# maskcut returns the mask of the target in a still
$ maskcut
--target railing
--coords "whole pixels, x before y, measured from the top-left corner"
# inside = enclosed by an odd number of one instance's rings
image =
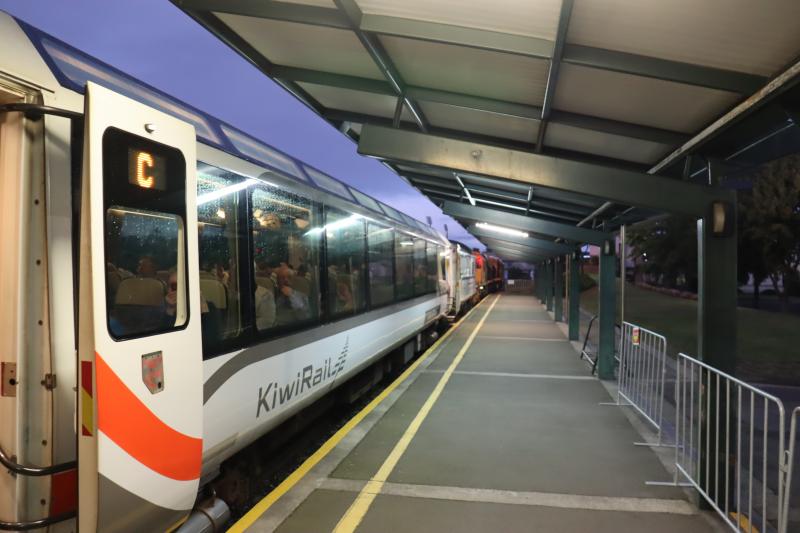
[[[579,357],[581,359],[586,359],[592,366],[592,374],[594,374],[596,368],[597,362],[597,354],[593,354],[587,349],[592,328],[594,323],[598,317],[598,315],[593,315],[589,322]],[[591,356],[594,355],[594,358]]]
[[[792,493],[793,471],[795,464],[797,426],[798,418],[800,418],[800,407],[796,407],[792,413],[790,426],[790,430],[786,454],[785,479],[785,487],[784,498],[782,503],[781,524],[779,529],[779,533],[788,533],[790,502]]]
[[[596,373],[599,357],[598,358],[599,346],[599,339],[591,346],[597,350],[594,352],[590,350],[590,345],[589,341],[595,321],[598,319],[599,315],[592,315],[585,334],[582,348],[579,354],[579,359],[585,359],[590,364],[592,376]],[[615,333],[620,330],[620,325],[615,323]],[[615,361],[619,362],[619,354],[615,352]]]
[[[634,443],[638,445],[663,446],[663,421],[666,375],[667,342],[664,336],[635,324],[623,322],[620,334],[617,400],[614,405],[633,407],[657,432],[657,441],[653,443]]]
[[[530,279],[507,279],[505,286],[505,291],[509,293],[533,293],[534,289],[534,281]]]
[[[784,501],[786,460],[784,448],[785,411],[781,401],[773,396],[687,355],[680,353],[677,360],[675,479],[677,485],[679,472],[720,515],[727,525],[737,532],[768,531],[770,525],[778,529],[785,527],[786,510]],[[777,487],[777,499],[770,497],[774,492]]]

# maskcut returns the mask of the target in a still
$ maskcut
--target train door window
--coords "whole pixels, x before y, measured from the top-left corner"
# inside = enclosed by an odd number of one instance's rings
[[[446,252],[446,248],[439,246],[441,247],[437,247],[439,255],[441,278],[445,280],[449,281],[449,271],[448,273],[449,265],[449,256]]]
[[[433,243],[427,241],[426,250],[427,272],[427,292],[431,293],[437,291],[438,279],[437,265],[438,247]]]
[[[416,238],[413,240],[414,244],[413,249],[414,271],[414,294],[418,296],[427,293],[427,273],[426,250],[426,241],[423,239]]]
[[[349,315],[363,311],[366,306],[365,283],[366,270],[365,265],[366,250],[365,221],[363,216],[344,212],[327,206],[325,212],[325,226],[328,287],[327,303],[329,315],[334,318]]]
[[[314,322],[319,319],[320,305],[319,278],[319,257],[321,229],[317,205],[306,198],[268,185],[253,187],[251,199],[252,233],[255,270],[253,295],[256,331],[282,333]]]
[[[204,355],[208,355],[219,351],[227,342],[239,336],[243,326],[242,308],[240,298],[242,270],[239,265],[240,249],[246,246],[246,227],[239,215],[240,204],[244,201],[244,189],[256,180],[247,180],[243,177],[200,162],[198,166],[197,183],[198,237],[199,245],[199,279],[201,298],[202,324]]]
[[[185,265],[186,249],[185,235],[186,193],[185,160],[180,150],[110,127],[103,135],[103,151],[107,325],[112,337],[119,340],[164,332],[184,326],[188,320],[188,296]]]
[[[414,245],[413,238],[407,234],[397,231],[395,233],[395,250],[396,294],[399,301],[413,297],[414,293],[414,276],[413,261]]]
[[[394,299],[394,230],[372,223],[368,223],[368,253],[370,301],[372,307],[378,307],[391,303]]]

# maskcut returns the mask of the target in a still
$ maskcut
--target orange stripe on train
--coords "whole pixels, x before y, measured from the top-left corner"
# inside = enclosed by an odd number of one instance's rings
[[[202,458],[202,439],[189,436],[177,431],[166,424],[153,413],[133,393],[105,362],[100,355],[96,353],[96,373],[97,419],[98,429],[102,431],[119,446],[138,461],[162,475],[177,480],[193,480],[199,478]]]

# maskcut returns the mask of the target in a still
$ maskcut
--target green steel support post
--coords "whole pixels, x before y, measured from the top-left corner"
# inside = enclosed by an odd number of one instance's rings
[[[713,234],[713,220],[709,217],[698,220],[697,230],[698,242],[698,334],[697,358],[715,368],[732,375],[736,375],[737,333],[737,247],[735,206],[724,216],[726,229],[719,235]],[[726,427],[725,423],[732,424],[737,417],[735,404],[732,400],[730,405],[726,405],[725,390],[718,391],[716,382],[712,380],[706,393],[709,410],[701,437],[710,442],[717,442],[717,428]],[[706,472],[712,480],[716,471],[725,480],[725,469],[733,469],[723,453],[715,457],[700,453],[700,484],[709,483],[705,478]],[[734,471],[729,471],[730,479],[734,479]],[[727,421],[725,413],[729,413],[731,418]],[[730,491],[734,490],[735,484],[731,483]]]
[[[553,311],[554,299],[554,276],[555,270],[552,259],[547,259],[547,280],[546,307],[547,311]]]
[[[736,366],[737,312],[737,243],[735,226],[729,236],[714,236],[711,229],[712,221],[708,219],[699,219],[698,224],[698,338],[697,357],[706,363],[731,375],[735,375]]]
[[[580,252],[575,252],[569,256],[569,300],[568,304],[569,328],[569,340],[574,341],[579,340],[580,317],[580,289],[581,285],[580,270]]]
[[[536,278],[537,296],[541,303],[544,303],[544,263],[540,262],[537,266],[536,271]]]
[[[616,282],[615,271],[616,265],[613,242],[609,241],[601,249],[599,260],[599,333],[598,378],[606,380],[614,379],[614,367],[616,304]]]
[[[559,322],[563,321],[563,302],[564,280],[564,273],[563,269],[564,261],[564,256],[556,256],[553,261],[554,273],[554,315],[555,321]]]
[[[546,306],[547,296],[547,264],[546,260],[541,263],[540,272],[541,296],[541,303]]]

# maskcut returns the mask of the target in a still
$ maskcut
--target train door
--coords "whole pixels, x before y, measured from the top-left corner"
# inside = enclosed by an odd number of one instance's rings
[[[193,506],[198,489],[202,457],[202,366],[195,193],[196,187],[196,140],[193,126],[89,82],[86,92],[80,239],[78,464],[79,496],[78,513],[79,531],[161,531],[181,523]]]

